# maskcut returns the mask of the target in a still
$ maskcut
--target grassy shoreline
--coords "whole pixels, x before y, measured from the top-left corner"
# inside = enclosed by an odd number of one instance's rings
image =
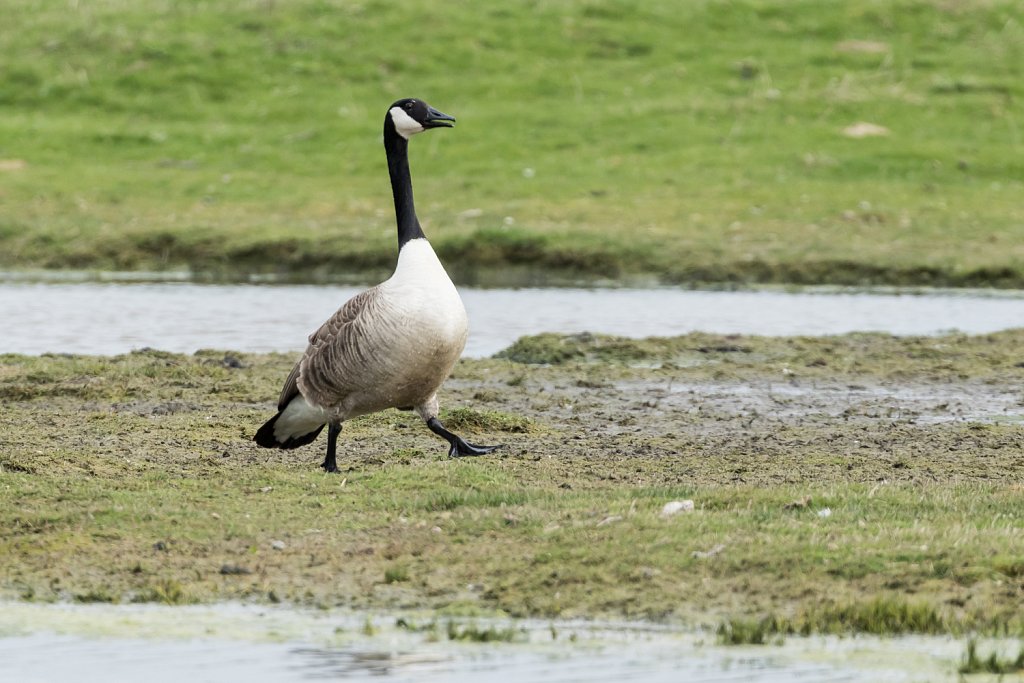
[[[702,254],[694,254],[694,260],[667,263],[664,254],[652,253],[639,256],[629,253],[629,244],[607,241],[597,249],[585,252],[568,246],[547,248],[542,237],[530,238],[526,258],[521,244],[505,244],[505,237],[495,243],[472,236],[453,244],[442,240],[434,246],[457,284],[472,286],[555,286],[593,282],[627,284],[638,281],[646,284],[703,287],[807,286],[984,289],[1024,290],[1024,269],[1013,266],[981,266],[967,271],[956,266],[890,266],[845,259],[831,261],[769,262],[747,259],[731,262],[701,262]],[[393,245],[352,253],[329,251],[320,243],[263,244],[245,248],[244,253],[212,254],[206,247],[194,250],[168,242],[157,254],[144,245],[123,242],[109,246],[111,258],[69,258],[54,252],[38,258],[22,256],[6,265],[13,274],[58,273],[68,270],[92,272],[143,272],[155,275],[185,273],[191,280],[219,282],[263,280],[301,284],[349,282],[363,283],[380,281],[390,275],[396,256]],[[139,256],[126,262],[125,255],[134,253]]]
[[[1013,0],[858,2],[649,2],[640,7],[612,0],[562,3],[482,3],[472,8],[431,0],[404,3],[234,0],[183,7],[160,0],[103,0],[75,5],[12,0],[0,36],[0,268],[185,269],[233,274],[276,273],[298,278],[387,270],[394,258],[394,231],[379,126],[387,103],[413,93],[458,116],[458,128],[417,139],[411,152],[419,210],[426,231],[461,282],[472,282],[496,266],[615,278],[650,274],[664,282],[871,284],[1024,287],[1024,140],[1019,105],[1024,77],[1024,10]],[[859,129],[888,132],[859,138]]]
[[[1023,472],[1024,419],[1019,404],[1021,331],[975,337],[897,338],[880,335],[780,339],[702,335],[637,341],[547,336],[522,340],[502,359],[461,362],[444,392],[445,417],[474,438],[508,444],[494,457],[453,461],[413,416],[392,412],[346,424],[340,477],[319,472],[320,444],[290,452],[259,451],[249,439],[269,408],[292,356],[142,352],[114,357],[1,357],[0,478],[0,595],[7,599],[185,603],[236,600],[373,608],[414,608],[541,617],[607,616],[786,632],[1024,633],[1019,503]],[[696,511],[662,517],[665,502],[693,499]]]

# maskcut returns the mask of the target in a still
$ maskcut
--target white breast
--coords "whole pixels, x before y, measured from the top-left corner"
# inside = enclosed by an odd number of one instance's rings
[[[463,303],[454,285],[438,259],[427,239],[420,238],[409,241],[402,247],[395,272],[382,286],[394,311],[413,326],[412,333],[438,337],[437,341],[447,344],[458,344],[457,353],[461,354],[468,328],[468,321]]]

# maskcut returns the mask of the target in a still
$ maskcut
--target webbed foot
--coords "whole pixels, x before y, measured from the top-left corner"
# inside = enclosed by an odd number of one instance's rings
[[[427,425],[429,429],[449,442],[450,448],[448,453],[449,457],[457,457],[480,456],[491,452],[501,447],[502,445],[481,446],[469,443],[462,438],[447,430],[435,416],[427,421]]]

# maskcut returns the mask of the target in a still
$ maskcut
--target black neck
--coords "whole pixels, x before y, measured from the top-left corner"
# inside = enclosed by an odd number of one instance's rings
[[[408,141],[397,133],[389,122],[385,125],[384,139],[395,207],[397,223],[399,250],[410,240],[425,237],[415,212],[413,193],[408,157]]]

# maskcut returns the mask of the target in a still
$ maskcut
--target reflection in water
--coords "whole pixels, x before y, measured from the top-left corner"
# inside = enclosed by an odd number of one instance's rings
[[[381,678],[416,674],[419,680],[431,674],[442,673],[452,668],[452,657],[437,653],[362,651],[305,647],[289,650],[288,659],[293,662],[292,668],[304,678],[333,680],[338,679],[350,680],[362,676]]]
[[[634,337],[676,335],[694,331],[773,335],[822,335],[861,331],[881,331],[896,334],[933,334],[954,329],[973,334],[1024,326],[1024,296],[1019,292],[894,294],[757,291],[694,291],[678,289],[530,289],[508,290],[463,288],[462,295],[469,312],[471,329],[465,355],[472,357],[489,356],[526,334],[585,331]],[[302,350],[308,335],[360,288],[333,286],[202,285],[184,282],[131,284],[87,282],[69,283],[0,282],[0,312],[8,323],[0,329],[0,352],[115,354],[145,347],[190,353],[202,347],[254,352]]]

